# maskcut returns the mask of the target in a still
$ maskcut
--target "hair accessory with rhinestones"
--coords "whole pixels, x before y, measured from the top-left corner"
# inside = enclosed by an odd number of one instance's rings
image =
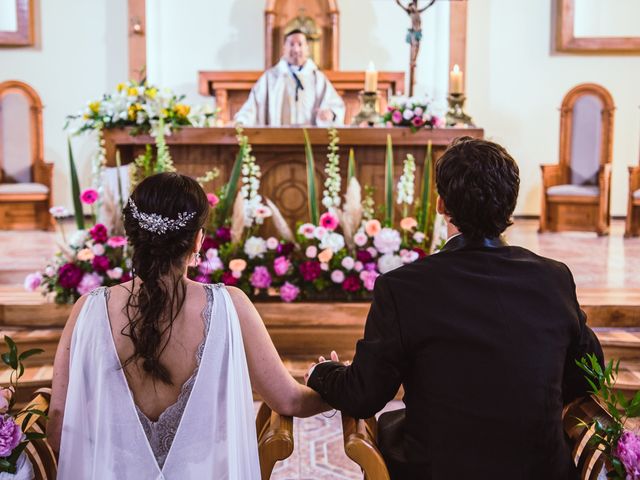
[[[194,212],[181,212],[176,219],[171,219],[155,213],[148,213],[140,212],[137,207],[132,198],[129,198],[129,204],[133,218],[137,220],[141,228],[156,234],[164,234],[168,231],[176,231],[187,226],[188,222],[195,217],[196,213]]]

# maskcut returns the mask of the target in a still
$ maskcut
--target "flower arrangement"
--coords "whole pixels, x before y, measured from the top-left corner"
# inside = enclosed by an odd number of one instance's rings
[[[387,110],[383,115],[382,121],[389,127],[399,126],[408,127],[414,132],[421,128],[438,128],[444,126],[444,120],[432,114],[430,101],[426,98],[409,97],[393,97],[387,106]]]
[[[637,433],[626,429],[625,425],[628,419],[634,417],[640,417],[640,391],[636,393],[632,399],[625,398],[623,394],[614,390],[619,368],[619,359],[615,364],[611,359],[603,370],[595,355],[591,354],[575,363],[583,370],[594,395],[605,405],[613,421],[608,425],[596,419],[592,425],[583,425],[587,427],[593,426],[595,432],[591,440],[600,449],[608,460],[611,470],[607,474],[607,478],[621,480],[640,479],[640,437]]]
[[[14,341],[9,337],[5,335],[4,340],[10,351],[1,355],[2,361],[11,371],[9,387],[0,389],[0,473],[0,477],[10,474],[16,474],[19,470],[24,478],[33,478],[33,469],[29,461],[23,453],[28,444],[32,440],[44,438],[44,434],[33,432],[25,432],[28,424],[33,417],[46,416],[44,412],[34,409],[30,409],[19,413],[26,414],[21,424],[17,423],[16,416],[11,414],[15,406],[15,393],[17,389],[19,379],[24,373],[24,360],[34,355],[42,353],[43,349],[33,349],[20,353]]]
[[[163,126],[166,134],[183,126],[211,126],[215,119],[216,113],[211,107],[195,108],[183,103],[184,95],[177,96],[169,89],[160,89],[144,81],[138,82],[132,80],[118,84],[114,92],[103,95],[101,99],[88,102],[86,106],[79,114],[67,116],[68,122],[78,121],[79,125],[76,129],[77,133],[94,130],[127,127],[133,127],[132,134],[149,133],[155,134],[160,126],[160,119],[164,120]]]
[[[328,175],[322,202],[317,201],[313,153],[307,138],[306,150],[309,215],[308,223],[298,222],[294,234],[274,203],[260,195],[260,168],[254,156],[248,139],[239,128],[237,134],[239,149],[227,183],[208,195],[211,211],[201,252],[202,263],[189,269],[189,278],[205,283],[223,283],[241,288],[254,299],[280,299],[286,302],[302,299],[369,300],[376,280],[379,275],[426,256],[430,250],[433,219],[429,203],[430,196],[431,148],[426,154],[420,191],[416,196],[416,159],[407,155],[394,199],[393,150],[389,137],[385,170],[385,205],[376,209],[371,187],[362,188],[356,177],[355,155],[350,152],[346,191],[341,199],[341,178],[337,132],[330,130],[328,152],[324,170]],[[130,279],[130,261],[127,256],[126,239],[109,233],[103,225],[97,224],[89,231],[80,228],[44,272],[33,274],[26,279],[25,287],[30,290],[41,289],[44,293],[53,294],[57,303],[70,303],[97,286],[110,286]],[[151,157],[137,163],[140,178],[158,172],[157,165]],[[268,218],[276,228],[277,236],[262,237],[262,226]],[[396,204],[402,205],[402,217],[397,227],[393,220],[393,211]],[[198,180],[203,184],[217,177],[220,172],[212,170]],[[87,201],[97,201],[95,192],[86,192],[81,195]],[[384,219],[376,217],[378,211],[384,213]]]

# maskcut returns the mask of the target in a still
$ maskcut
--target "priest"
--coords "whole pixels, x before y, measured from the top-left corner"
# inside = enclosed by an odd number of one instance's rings
[[[300,30],[292,30],[284,37],[283,55],[278,64],[266,71],[252,88],[248,99],[234,117],[234,122],[249,126],[278,126],[301,125],[330,126],[344,124],[345,104],[327,78],[309,57],[309,46],[305,34]]]

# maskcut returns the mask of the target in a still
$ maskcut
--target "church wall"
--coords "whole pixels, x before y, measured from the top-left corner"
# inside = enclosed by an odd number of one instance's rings
[[[468,111],[480,126],[484,127],[487,137],[506,146],[520,164],[522,184],[516,214],[537,215],[540,209],[541,177],[539,163],[557,163],[559,146],[559,108],[565,94],[578,83],[594,82],[606,87],[612,94],[615,104],[612,187],[612,215],[625,216],[628,188],[628,165],[638,164],[640,137],[640,90],[637,85],[640,74],[640,56],[592,55],[578,55],[552,52],[552,1],[474,0],[468,2],[467,77]]]
[[[44,147],[45,160],[54,163],[54,203],[71,205],[68,179],[67,132],[63,131],[66,115],[78,112],[90,99],[97,98],[112,88],[127,75],[127,0],[40,0],[36,2],[36,46],[23,48],[0,48],[0,81],[15,79],[23,81],[34,87],[43,101]],[[90,186],[90,157],[94,151],[95,140],[86,134],[73,140],[75,154],[85,186]]]

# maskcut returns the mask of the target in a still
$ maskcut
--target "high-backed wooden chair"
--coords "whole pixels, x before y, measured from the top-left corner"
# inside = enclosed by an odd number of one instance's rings
[[[256,419],[256,428],[258,439],[258,449],[262,480],[268,480],[270,477],[276,462],[287,458],[292,454],[294,446],[293,429],[293,421],[292,417],[282,416],[272,411],[268,405],[263,402],[260,407]]]
[[[52,227],[52,219],[50,213],[53,164],[44,162],[42,115],[42,103],[36,91],[26,83],[12,80],[0,83],[0,229],[48,229]]]
[[[580,480],[597,480],[599,473],[607,467],[603,453],[588,442],[594,434],[594,428],[586,428],[584,424],[590,425],[596,419],[605,425],[612,420],[610,415],[594,396],[590,396],[577,400],[566,407],[563,412],[563,427],[573,446],[572,453],[573,462],[580,469]],[[375,417],[364,420],[357,420],[342,413],[343,431],[345,451],[348,457],[358,464],[363,471],[365,480],[389,480],[390,476],[382,456],[377,446],[377,423]]]
[[[543,185],[539,232],[569,230],[594,231],[599,235],[608,235],[610,219],[610,192],[613,134],[613,114],[615,109],[611,95],[604,87],[594,84],[581,84],[569,91],[564,98],[561,109],[559,163],[552,165],[541,165]]]
[[[57,475],[57,463],[55,455],[45,438],[32,440],[25,451],[33,466],[35,476],[35,480],[55,480]],[[16,418],[18,424],[21,424],[27,414],[25,410],[34,409],[48,413],[51,394],[51,388],[43,388],[36,391],[31,401]],[[34,415],[30,419],[25,430],[44,434],[46,430],[46,420],[40,417]]]
[[[640,236],[640,166],[629,166],[629,182],[628,205],[625,229],[625,237]]]
[[[361,467],[365,480],[390,480],[390,476],[382,456],[377,447],[377,423],[375,417],[364,420],[357,420],[343,413],[342,412],[343,435],[345,452],[348,457]]]

